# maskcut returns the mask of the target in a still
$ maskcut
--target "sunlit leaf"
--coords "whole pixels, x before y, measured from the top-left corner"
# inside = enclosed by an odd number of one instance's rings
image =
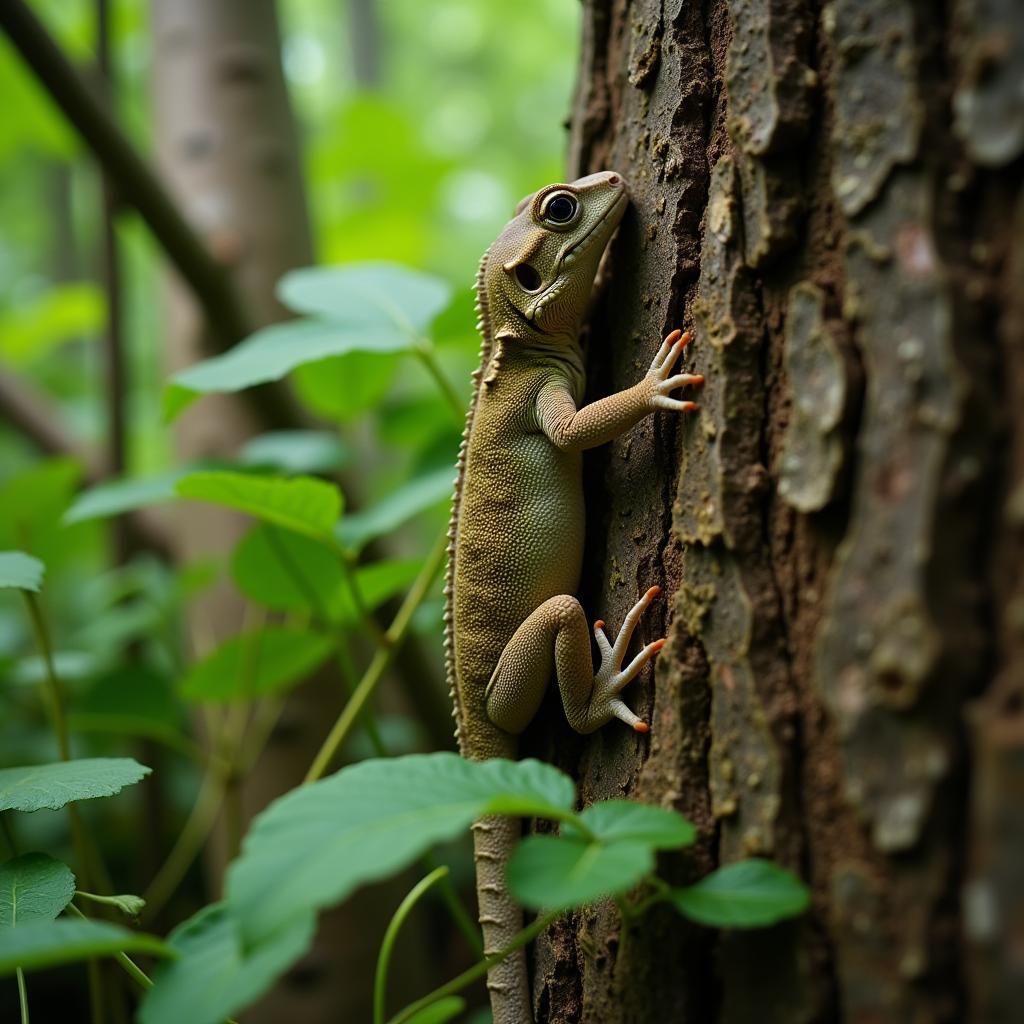
[[[0,810],[35,811],[41,809],[59,809],[69,802],[111,796],[144,778],[152,770],[129,758],[87,758],[39,765],[0,769]]]
[[[223,471],[201,471],[192,473],[180,479],[176,486],[177,496],[208,502],[241,511],[260,519],[315,537],[329,536],[341,512],[342,504],[341,493],[333,484],[311,477],[280,478]]]
[[[173,376],[172,385],[195,393],[236,392],[258,384],[279,380],[300,366],[355,351],[378,352],[394,352],[408,349],[411,341],[386,324],[370,323],[344,323],[314,319],[299,319],[263,327],[224,354],[196,364]]]
[[[280,929],[255,945],[244,945],[240,930],[225,904],[214,904],[204,908],[170,934],[168,944],[180,957],[160,967],[154,975],[154,986],[143,999],[139,1015],[140,1024],[220,1024],[256,1000],[309,948],[314,935],[315,917],[310,913],[297,914]]]
[[[37,83],[4,35],[0,35],[0,92],[5,98],[5,114],[0,120],[0,161],[5,161],[25,149],[49,157],[67,158],[73,154],[76,145],[74,134],[41,86]]]
[[[435,843],[458,836],[475,818],[500,807],[502,813],[524,815],[571,808],[574,798],[573,781],[553,767],[534,760],[472,762],[449,752],[361,762],[317,783],[289,792],[256,818],[244,842],[241,857],[228,869],[227,902],[242,923],[247,939],[254,941],[277,930],[298,913],[335,904],[361,884],[385,878],[408,864]]]
[[[389,325],[398,333],[406,336],[422,334],[430,323],[447,305],[451,298],[451,289],[445,280],[396,263],[382,262],[366,262],[327,267],[314,267],[288,272],[278,284],[278,296],[284,304],[296,312],[321,316],[351,325]]]
[[[700,923],[714,927],[755,928],[769,925],[804,912],[810,904],[810,895],[806,886],[792,874],[773,862],[760,859],[751,859],[723,866],[691,886],[673,889],[670,902],[685,916]]]
[[[191,667],[181,682],[181,692],[184,697],[200,701],[219,701],[252,698],[282,691],[300,682],[327,658],[334,646],[333,639],[313,633],[269,626],[262,629],[233,636]]]
[[[350,452],[335,432],[311,430],[284,430],[258,435],[246,443],[239,452],[239,461],[246,465],[268,467],[290,474],[326,473],[339,469],[350,460]]]
[[[81,475],[81,466],[72,459],[56,458],[35,463],[30,468],[6,477],[0,491],[0,548],[24,550],[45,562],[51,574],[60,567],[61,560],[69,549],[70,532],[61,525],[61,517],[71,501],[76,483]]]
[[[75,878],[68,866],[44,853],[32,852],[19,856],[0,865],[0,929],[19,927],[33,920],[54,920],[71,901],[75,892]]]
[[[18,967],[30,970],[109,955],[122,951],[147,953],[160,956],[172,955],[169,947],[156,936],[135,932],[103,921],[62,918],[54,921],[36,920],[17,928],[0,929],[0,975],[13,974]]]
[[[654,868],[653,848],[642,842],[624,840],[608,844],[594,843],[568,836],[533,835],[525,838],[519,843],[508,865],[507,876],[512,894],[527,907],[536,908],[560,909],[584,905],[600,898],[626,892]]]
[[[56,285],[32,301],[0,315],[0,354],[9,362],[17,365],[29,363],[62,343],[94,334],[103,324],[105,317],[105,304],[102,292],[94,285],[84,283]]]
[[[627,800],[610,800],[599,802],[585,809],[579,816],[581,820],[598,839],[605,843],[624,841],[634,841],[643,843],[654,849],[672,849],[687,846],[694,842],[697,834],[694,826],[681,815],[675,811]]]
[[[37,592],[41,589],[46,567],[40,560],[19,551],[0,551],[0,589],[19,589]]]
[[[64,515],[64,523],[69,524],[91,519],[112,517],[142,508],[173,500],[177,497],[176,484],[191,471],[186,468],[180,468],[149,477],[125,478],[102,483],[82,492]]]
[[[446,466],[419,477],[400,487],[370,506],[347,516],[337,524],[335,535],[343,545],[357,551],[369,541],[392,531],[422,512],[450,500],[453,489],[454,469]]]

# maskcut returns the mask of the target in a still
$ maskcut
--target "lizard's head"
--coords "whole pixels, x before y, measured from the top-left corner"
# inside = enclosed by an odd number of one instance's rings
[[[576,334],[584,315],[601,257],[628,204],[627,185],[620,174],[604,170],[567,184],[552,184],[520,200],[513,217],[487,253],[484,277],[494,337],[526,341]]]

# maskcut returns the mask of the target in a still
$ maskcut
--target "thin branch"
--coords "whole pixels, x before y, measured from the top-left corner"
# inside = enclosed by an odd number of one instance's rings
[[[442,535],[427,558],[418,576],[407,594],[386,634],[389,644],[377,650],[356,689],[342,710],[312,763],[304,780],[304,784],[313,783],[324,776],[352,727],[359,717],[393,659],[396,651],[403,641],[411,623],[413,615],[426,596],[444,562],[447,548],[447,537]]]
[[[230,348],[249,335],[253,327],[227,271],[212,256],[150,167],[120,130],[103,99],[77,71],[24,0],[4,0],[0,5],[0,27],[103,168],[117,192],[118,199],[136,210],[192,292],[207,321],[210,336],[220,352]],[[287,428],[303,420],[285,389],[270,385],[246,390],[242,396],[268,428]]]
[[[24,0],[6,0],[0,6],[0,26],[44,87],[117,185],[121,197],[138,211],[195,295],[209,322],[226,349],[243,338],[250,332],[249,321],[226,273],[205,248],[149,167],[117,127],[104,102],[82,78]]]

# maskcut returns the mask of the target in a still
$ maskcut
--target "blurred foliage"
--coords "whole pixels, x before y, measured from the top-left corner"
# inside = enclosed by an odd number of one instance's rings
[[[378,0],[378,36],[355,40],[345,0],[279,0],[283,64],[300,128],[318,263],[328,266],[383,260],[422,272],[370,271],[399,302],[405,334],[377,310],[345,334],[337,329],[353,308],[335,278],[297,275],[282,282],[283,301],[307,317],[267,332],[289,341],[329,321],[330,355],[275,368],[321,427],[255,437],[228,466],[180,466],[165,413],[196,397],[167,381],[163,363],[162,259],[144,226],[130,212],[119,220],[129,378],[125,398],[129,421],[127,478],[87,489],[87,467],[70,457],[44,458],[10,426],[0,420],[0,551],[26,551],[46,564],[46,582],[37,600],[47,621],[77,757],[109,757],[160,750],[163,793],[169,804],[166,832],[152,841],[169,847],[191,808],[208,763],[189,733],[189,698],[200,701],[227,756],[250,757],[221,708],[243,694],[272,725],[276,697],[325,659],[351,687],[367,659],[367,612],[414,589],[424,555],[443,527],[464,403],[477,353],[471,286],[480,256],[523,194],[560,177],[580,18],[575,0],[523,0],[507,5],[475,0]],[[0,368],[47,396],[70,436],[93,454],[105,450],[107,425],[102,347],[106,302],[99,283],[100,185],[94,162],[0,36],[0,87],[6,99],[0,125]],[[20,601],[0,591],[0,768],[53,762],[55,745],[40,687],[47,674]],[[146,551],[115,565],[112,517],[135,509],[166,517],[184,496],[244,509],[259,520],[234,548],[209,561],[171,567]],[[126,132],[143,152],[151,151],[148,87],[150,33],[144,0],[114,0],[112,45],[118,80],[117,113]],[[82,809],[118,888],[146,890],[156,868],[138,857],[143,799],[135,790]],[[190,602],[216,585],[231,586],[251,604],[245,628],[234,637],[189,637],[184,613]],[[94,47],[94,0],[39,0],[31,4],[71,57],[88,68]],[[394,753],[424,747],[423,724],[389,707],[377,730],[354,729],[341,748],[351,760],[388,746]],[[55,811],[38,811],[15,821],[18,845],[73,859],[66,821]],[[439,659],[440,601],[437,582],[418,596],[411,622]],[[342,499],[331,476],[342,468],[359,479],[363,507],[337,520]],[[205,896],[194,872],[183,905],[172,905],[170,920],[181,920]],[[370,543],[387,536],[402,557],[367,559]],[[356,67],[377,67],[357,82]],[[468,859],[453,874],[466,878]]]

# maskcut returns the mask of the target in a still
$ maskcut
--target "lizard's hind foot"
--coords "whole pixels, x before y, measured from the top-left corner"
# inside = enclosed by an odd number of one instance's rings
[[[657,654],[667,642],[663,637],[648,644],[623,668],[623,661],[635,628],[643,613],[660,592],[660,587],[655,586],[649,589],[627,614],[614,643],[610,643],[604,631],[604,621],[595,622],[594,633],[601,656],[601,664],[595,676],[591,705],[591,714],[597,717],[617,717],[638,732],[649,732],[649,725],[626,706],[619,696],[621,692]]]

